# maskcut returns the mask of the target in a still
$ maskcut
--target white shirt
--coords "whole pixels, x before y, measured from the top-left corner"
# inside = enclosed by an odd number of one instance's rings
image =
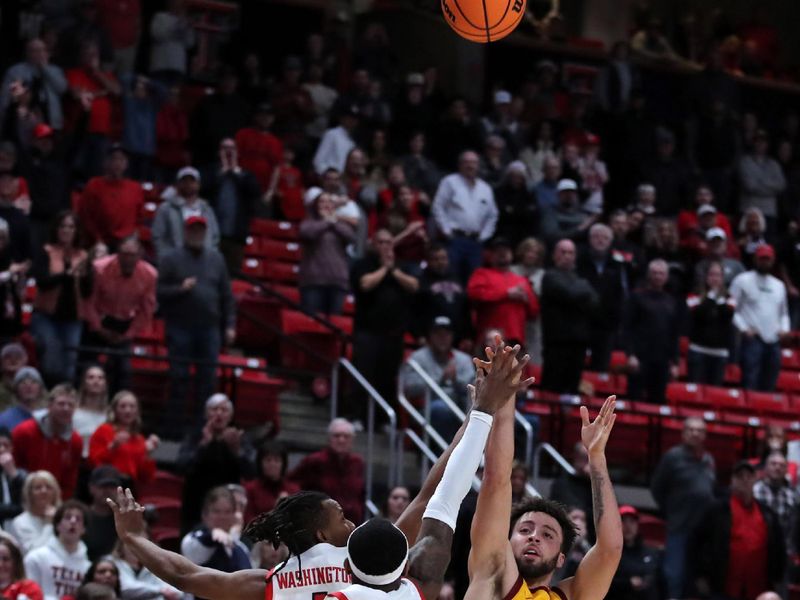
[[[326,594],[343,590],[351,585],[349,574],[344,570],[344,563],[347,557],[346,547],[338,547],[325,543],[319,543],[301,554],[299,558],[294,556],[287,560],[285,566],[278,566],[270,573],[274,573],[269,579],[267,585],[272,589],[267,591],[266,597],[275,600],[308,600],[318,594]]]
[[[335,596],[328,595],[328,600],[340,600],[342,597],[346,600],[425,600],[416,584],[407,578],[402,578],[398,589],[388,592],[386,592],[358,584],[354,584],[342,590]]]
[[[52,537],[46,545],[36,548],[26,555],[24,559],[24,565],[27,576],[38,583],[42,589],[44,596],[44,600],[59,600],[64,596],[75,596],[83,578],[92,563],[88,560],[86,547],[84,543],[80,542],[75,552],[69,553],[57,538]]]
[[[755,271],[748,271],[737,276],[731,284],[730,293],[736,304],[733,322],[740,331],[755,330],[764,343],[774,343],[778,341],[779,333],[790,331],[790,324],[786,289],[783,283],[772,275],[762,275]]]
[[[28,552],[45,544],[53,537],[53,527],[51,523],[42,518],[38,517],[27,511],[25,511],[13,519],[9,526],[8,531],[18,542],[24,556]]]
[[[321,140],[313,160],[313,165],[316,172],[321,176],[328,168],[336,168],[340,173],[344,171],[346,160],[349,153],[355,146],[355,144],[347,130],[343,126],[339,126],[326,131]]]
[[[446,237],[451,237],[454,230],[460,230],[469,234],[478,234],[480,241],[488,240],[494,234],[498,213],[492,189],[486,182],[477,177],[472,186],[467,181],[460,173],[453,173],[442,179],[437,190],[432,207],[432,213],[438,227]]]
[[[128,562],[120,559],[114,559],[114,562],[119,572],[121,593],[123,600],[163,600],[162,591],[166,589],[172,590],[180,593],[180,591],[161,580],[151,573],[147,568],[142,567],[137,573]]]

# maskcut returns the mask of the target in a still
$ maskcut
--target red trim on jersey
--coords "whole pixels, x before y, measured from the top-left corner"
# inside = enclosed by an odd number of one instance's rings
[[[348,600],[347,596],[341,592],[331,592],[327,595],[335,598],[338,600]]]
[[[512,600],[522,588],[522,586],[526,584],[521,575],[518,575],[518,579],[513,585],[510,591],[504,596],[503,600]]]
[[[426,600],[425,594],[423,592],[419,584],[415,579],[407,578],[405,578],[409,581],[414,585],[421,599],[422,600]]]
[[[274,573],[275,569],[273,568],[268,571],[265,577],[266,586],[265,593],[265,600],[273,600],[273,586],[272,577]]]

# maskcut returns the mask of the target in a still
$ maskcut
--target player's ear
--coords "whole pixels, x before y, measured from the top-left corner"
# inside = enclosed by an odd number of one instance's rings
[[[557,559],[556,565],[557,569],[560,569],[564,564],[566,560],[566,555],[562,552],[560,552]]]

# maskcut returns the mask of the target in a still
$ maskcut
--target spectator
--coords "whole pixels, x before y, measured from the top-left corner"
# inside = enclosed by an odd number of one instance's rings
[[[527,492],[526,487],[530,474],[528,467],[523,461],[515,460],[512,465],[511,479],[512,489],[512,503],[531,499],[532,497]]]
[[[530,189],[526,167],[521,161],[514,161],[508,165],[502,181],[495,191],[499,217],[496,230],[497,235],[508,239],[516,246],[521,240],[530,235],[538,232],[539,220],[539,210],[535,194]]]
[[[158,446],[160,441],[157,435],[151,435],[146,438],[141,432],[142,424],[139,402],[136,396],[130,391],[124,390],[119,392],[112,398],[108,411],[107,422],[96,429],[90,440],[89,449],[89,462],[91,466],[110,465],[116,468],[122,475],[131,480],[137,488],[153,480],[156,468],[155,462],[150,456]]]
[[[679,63],[683,61],[672,47],[663,32],[663,23],[658,17],[651,17],[645,27],[644,26],[633,35],[630,42],[632,52],[646,59],[654,61],[661,61],[675,63]]]
[[[682,443],[670,449],[662,456],[651,481],[651,491],[666,520],[666,541],[663,562],[663,574],[668,598],[683,598],[688,581],[687,566],[687,553],[690,548],[690,534],[700,522],[705,511],[714,501],[715,466],[713,458],[705,449],[706,425],[700,417],[689,417],[684,422]]]
[[[715,208],[709,204],[699,206],[697,213],[697,224],[689,231],[681,233],[679,229],[680,245],[694,259],[705,256],[708,251],[707,239],[709,231],[718,229],[722,231],[726,240],[730,239],[724,229],[717,226],[718,219],[717,218],[718,214]],[[738,249],[732,244],[728,244],[725,254],[733,257],[738,255]]]
[[[753,390],[768,391],[774,390],[780,368],[780,340],[790,332],[787,296],[784,284],[778,279],[770,274],[775,263],[775,253],[771,245],[759,246],[755,253],[755,269],[741,274],[735,278],[731,285],[730,294],[736,304],[736,309],[733,322],[741,335],[740,346],[740,356],[742,371],[742,387]]]
[[[58,384],[49,394],[50,403],[48,409],[22,423],[13,430],[12,439],[16,464],[27,471],[48,470],[56,479],[65,498],[72,498],[77,485],[78,473],[82,455],[82,439],[72,428],[72,420],[77,402],[77,393],[70,384]]]
[[[346,251],[347,245],[355,240],[355,228],[345,219],[339,219],[331,194],[320,192],[309,211],[308,217],[301,222],[299,229],[302,252],[302,258],[298,272],[301,304],[307,312],[331,315],[341,314],[349,284],[348,259]]]
[[[729,220],[726,215],[718,211],[715,205],[715,196],[710,186],[702,184],[695,189],[694,202],[696,208],[683,210],[678,214],[677,225],[682,246],[689,248],[696,248],[696,253],[701,254],[704,249],[702,244],[708,231],[715,227],[721,228],[726,234],[726,239],[733,239],[733,234]],[[704,225],[700,222],[705,219],[709,220]]]
[[[305,190],[302,173],[298,167],[294,164],[295,154],[291,148],[284,148],[281,164],[273,172],[273,176],[269,188],[263,196],[263,201],[268,204],[272,203],[277,217],[296,222],[302,220],[305,216],[304,196]]]
[[[658,195],[658,200],[656,208],[659,215],[673,217],[677,216],[684,203],[684,199],[689,195],[690,188],[691,170],[688,163],[685,159],[675,156],[675,135],[670,131],[659,127],[656,134],[656,157],[654,161],[645,165],[642,175],[644,179],[654,185]]]
[[[480,158],[480,164],[478,174],[479,178],[485,181],[492,189],[496,189],[500,183],[508,163],[508,153],[506,143],[502,137],[495,135],[490,135],[486,140],[483,146],[484,151]]]
[[[632,219],[625,210],[617,210],[610,215],[609,224],[614,234],[614,239],[612,243],[612,251],[615,257],[621,259],[625,269],[625,286],[626,298],[631,286],[636,279],[644,260],[644,253],[642,247],[637,243],[629,238],[632,226]],[[642,215],[635,211],[634,215]]]
[[[748,461],[741,461],[734,466],[731,479],[730,496],[718,500],[708,507],[694,531],[691,551],[687,559],[694,568],[698,587],[709,591],[716,596],[742,600],[755,597],[765,590],[778,590],[783,583],[786,554],[783,536],[778,518],[768,507],[754,498],[753,487],[756,480],[755,468]]]
[[[246,125],[250,109],[246,101],[238,92],[238,77],[232,69],[224,69],[220,76],[216,92],[212,95],[204,97],[198,104],[192,113],[190,125],[192,157],[196,164],[203,166],[210,163],[214,160],[220,142],[223,138],[235,136],[238,131]]]
[[[722,212],[731,212],[731,206],[736,160],[741,148],[737,133],[736,115],[721,97],[712,99],[707,110],[701,110],[694,118],[690,130],[692,134],[687,145],[687,149],[694,166],[708,182],[717,200],[717,207]],[[727,78],[727,73],[722,76]]]
[[[25,478],[21,492],[21,496],[23,511],[8,524],[7,530],[16,540],[23,554],[27,554],[31,550],[45,544],[53,535],[52,517],[57,509],[61,504],[61,491],[57,481],[49,471],[37,471],[28,474]]]
[[[88,485],[91,502],[87,510],[86,531],[83,540],[87,547],[87,553],[90,560],[96,561],[111,553],[117,540],[113,513],[107,502],[107,498],[113,497],[118,487],[128,484],[117,469],[109,465],[102,465],[94,468],[89,477]],[[92,570],[87,575],[87,581],[91,580]]]
[[[45,378],[52,383],[74,380],[77,361],[77,348],[80,343],[82,328],[80,319],[82,304],[91,293],[92,276],[87,253],[78,246],[78,224],[74,215],[68,211],[57,215],[54,221],[49,241],[37,256],[32,269],[32,275],[36,278],[38,291],[34,304],[34,312],[31,319],[31,330],[36,340],[38,353]]]
[[[576,536],[571,548],[565,556],[565,561],[562,567],[555,571],[552,581],[562,581],[567,578],[575,575],[577,568],[592,546],[588,538],[587,521],[587,516],[585,511],[577,507],[569,507],[567,515],[574,527],[576,532]]]
[[[341,113],[338,126],[327,130],[320,141],[313,159],[313,166],[317,175],[322,175],[329,169],[333,168],[340,172],[344,171],[348,155],[356,146],[353,137],[359,122],[360,110],[355,104],[347,107]]]
[[[752,152],[745,154],[739,161],[738,169],[741,191],[739,208],[743,212],[751,208],[759,208],[766,220],[766,230],[771,236],[776,233],[778,210],[778,197],[787,185],[780,166],[775,160],[768,156],[769,137],[765,130],[759,129],[755,136]]]
[[[539,209],[543,213],[549,210],[555,209],[559,203],[559,191],[558,187],[561,180],[561,162],[556,156],[544,158],[543,167],[543,175],[541,180],[535,185],[534,190]]]
[[[74,600],[118,600],[118,597],[114,589],[106,585],[94,582],[82,583],[75,593]],[[73,596],[67,596],[70,598]]]
[[[194,563],[204,567],[230,573],[251,568],[249,552],[244,544],[229,533],[234,523],[234,514],[236,505],[233,493],[224,487],[216,487],[209,491],[203,499],[202,523],[184,536],[181,542],[181,554]]]
[[[467,287],[468,296],[475,306],[476,316],[476,327],[481,339],[488,329],[497,328],[503,331],[504,339],[512,343],[521,343],[525,341],[526,321],[536,319],[539,312],[539,304],[528,280],[512,271],[513,249],[509,240],[497,237],[490,243],[491,255],[490,267],[477,268],[470,278]]]
[[[4,410],[11,406],[14,398],[13,382],[16,375],[20,370],[28,364],[28,356],[27,352],[23,346],[15,341],[4,345],[0,351],[0,410]]]
[[[34,367],[21,367],[15,376],[12,385],[14,403],[0,414],[0,426],[12,431],[22,422],[33,417],[34,411],[45,405],[44,398],[47,392],[40,374]]]
[[[451,320],[446,316],[438,316],[431,322],[427,339],[427,345],[414,351],[407,360],[415,360],[418,364],[465,413],[469,410],[466,386],[474,380],[474,367],[469,355],[453,347],[454,337]],[[431,395],[430,406],[424,410],[429,411],[431,424],[447,442],[453,439],[461,424],[461,420],[456,417],[445,402],[435,395]],[[401,369],[400,376],[404,393],[414,401],[426,396],[427,385],[414,369],[406,362]]]
[[[338,92],[323,81],[324,71],[324,66],[317,61],[308,66],[306,81],[303,86],[311,100],[313,117],[306,126],[305,131],[306,135],[316,141],[320,139],[328,128],[330,112],[338,97]]]
[[[600,309],[591,326],[591,343],[589,349],[591,354],[590,371],[608,372],[611,354],[621,325],[625,295],[625,269],[624,262],[612,252],[613,231],[606,224],[596,223],[589,230],[589,247],[577,260],[576,273],[591,284],[598,296],[600,304]]]
[[[689,311],[689,347],[687,360],[688,366],[688,380],[697,383],[722,387],[733,333],[732,322],[736,306],[725,285],[723,265],[718,262],[710,262],[707,267],[704,284],[697,295],[690,294],[686,300]]]
[[[110,556],[102,556],[93,559],[89,553],[89,557],[92,563],[84,576],[81,586],[76,596],[76,600],[81,597],[88,586],[97,585],[112,591],[111,598],[117,599],[121,598],[120,577],[119,570],[115,563]],[[98,600],[95,596],[92,600]],[[103,504],[108,504],[104,500]]]
[[[391,234],[382,228],[373,235],[373,251],[355,264],[351,272],[351,288],[355,292],[356,308],[354,319],[354,365],[385,399],[393,399],[396,388],[395,378],[403,356],[403,337],[410,324],[412,303],[419,286],[418,279],[410,274],[406,267],[396,264]],[[349,413],[357,417],[366,409],[366,399],[361,390],[350,398]]]
[[[187,71],[187,52],[195,43],[194,26],[187,16],[185,2],[181,0],[170,0],[166,5],[167,10],[158,12],[153,17],[150,24],[150,34],[152,39],[150,57],[150,73],[155,77],[168,82],[175,82],[184,77]]]
[[[409,153],[401,158],[401,163],[408,184],[413,188],[421,190],[430,196],[434,196],[441,179],[441,174],[437,165],[426,155],[427,139],[426,134],[420,130],[411,134],[408,145]]]
[[[0,305],[3,309],[0,313],[0,342],[7,342],[15,339],[23,332],[22,313],[22,294],[23,282],[28,267],[27,263],[11,263],[8,223],[0,218]]]
[[[749,208],[744,213],[739,223],[739,231],[740,235],[738,243],[743,262],[745,267],[752,269],[754,265],[754,254],[759,247],[767,244],[766,236],[767,234],[767,222],[761,210],[757,208]]]
[[[678,346],[679,326],[679,308],[674,297],[665,291],[668,275],[668,266],[665,261],[657,259],[650,262],[648,266],[646,287],[634,291],[630,296],[626,310],[626,329],[629,376],[629,396],[635,399],[646,399],[649,403],[660,404],[665,403],[665,391],[670,378],[677,378],[679,350]]]
[[[424,268],[419,278],[419,285],[414,312],[416,316],[414,326],[416,336],[421,338],[426,335],[429,324],[438,316],[445,316],[450,319],[456,343],[460,343],[470,336],[470,319],[468,300],[464,287],[451,272],[446,246],[437,242],[429,245]]]
[[[0,594],[5,598],[12,600],[23,600],[27,598],[31,600],[43,600],[43,593],[39,583],[31,579],[27,579],[23,562],[23,556],[19,547],[12,538],[3,534],[0,538],[0,562],[7,565],[0,573]]]
[[[0,91],[0,113],[4,113],[11,105],[14,83],[20,84],[33,93],[32,109],[39,111],[46,123],[56,130],[61,130],[64,126],[64,121],[61,103],[61,97],[66,91],[69,86],[61,68],[50,63],[49,51],[44,41],[39,38],[32,38],[26,45],[26,60],[11,66],[5,73]]]
[[[628,41],[616,41],[611,48],[611,61],[600,70],[594,84],[594,97],[603,110],[616,115],[622,114],[628,109],[631,93],[640,82],[639,74],[631,62],[630,57],[631,49]]]
[[[168,94],[167,89],[158,82],[142,75],[123,77],[124,86],[122,98],[123,123],[122,144],[129,156],[131,178],[150,182],[154,177],[153,160],[157,150],[158,120],[161,108]]]
[[[114,71],[122,74],[134,71],[142,26],[141,21],[142,9],[139,0],[134,0],[130,2],[119,2],[112,0],[96,0],[101,23],[112,42],[114,59]]]
[[[542,330],[543,366],[541,386],[545,390],[561,394],[577,394],[587,348],[591,340],[589,333],[591,321],[595,312],[599,310],[600,300],[589,282],[578,276],[575,271],[576,259],[575,245],[571,240],[563,239],[556,244],[553,254],[553,268],[547,270],[542,280],[542,291],[540,299]]]
[[[5,193],[9,187],[14,188],[16,180],[11,171],[0,168],[0,217],[6,224],[6,244],[11,263],[26,263],[31,260],[32,252],[31,233],[29,221],[25,213],[14,205],[14,194]]]
[[[220,141],[219,162],[210,168],[205,178],[203,195],[208,198],[218,222],[220,251],[225,258],[230,273],[240,272],[244,255],[244,249],[249,231],[249,223],[256,210],[260,196],[260,192],[254,171],[240,167],[236,142],[229,137]]]
[[[780,451],[773,451],[767,457],[764,470],[763,478],[755,482],[753,489],[754,498],[773,512],[777,518],[783,535],[787,554],[792,555],[796,547],[795,538],[795,528],[797,524],[797,513],[800,506],[800,496],[790,483],[787,475],[788,471],[788,463],[785,455]]]
[[[279,442],[270,440],[264,442],[259,446],[255,463],[257,471],[257,477],[245,483],[245,488],[247,496],[247,510],[244,516],[244,521],[249,522],[260,514],[271,511],[280,499],[291,495],[301,490],[298,486],[287,479],[288,454],[284,446]]]
[[[233,405],[228,397],[223,394],[213,394],[205,404],[205,425],[188,435],[180,446],[177,462],[179,467],[185,475],[185,483],[183,488],[182,515],[183,530],[188,531],[198,523],[201,515],[201,501],[205,494],[214,487],[237,482],[251,474],[252,469],[253,451],[252,447],[243,436],[243,431],[235,426],[233,422],[234,412]]]
[[[77,500],[68,500],[57,509],[53,518],[54,535],[44,545],[32,550],[25,556],[24,563],[27,574],[43,588],[44,600],[59,600],[64,596],[71,596],[75,594],[86,572],[91,564],[87,556],[86,545],[80,540],[86,531],[87,510],[85,506]]]
[[[668,265],[668,280],[665,286],[666,290],[676,296],[684,295],[689,287],[689,279],[688,266],[684,255],[680,248],[677,230],[674,219],[660,218],[647,225],[645,232],[645,247],[647,260],[663,259]]]
[[[456,168],[465,149],[481,147],[483,139],[483,132],[480,120],[472,115],[467,101],[460,96],[452,100],[450,106],[441,120],[435,135],[431,138],[437,141],[436,151],[434,156],[436,163],[448,169]]]
[[[560,240],[566,238],[576,241],[585,236],[588,228],[598,220],[599,215],[586,213],[579,204],[578,187],[575,181],[570,179],[561,179],[557,185],[558,199],[558,204],[554,207],[542,211],[541,224],[541,234],[548,244],[552,246]]]
[[[93,279],[92,294],[84,304],[84,314],[89,330],[85,338],[90,345],[106,347],[112,350],[107,359],[113,389],[118,390],[129,386],[131,377],[130,356],[132,340],[150,326],[156,307],[156,291],[157,271],[142,258],[141,244],[136,236],[121,241],[115,254],[96,260],[93,266]]]
[[[156,600],[180,600],[184,597],[183,593],[159,579],[148,570],[122,541],[118,540],[112,555],[119,572],[120,587],[125,597],[143,598],[152,598]]]
[[[722,266],[724,283],[727,288],[737,276],[746,270],[740,261],[736,259],[727,257],[728,243],[725,232],[722,228],[716,227],[712,227],[706,234],[706,238],[707,252],[706,257],[699,261],[695,266],[694,277],[695,287],[703,285],[706,279],[708,268],[713,263],[718,263]]]
[[[604,204],[603,188],[609,180],[608,170],[605,162],[599,159],[600,147],[600,138],[593,134],[588,133],[585,137],[582,153],[578,163],[582,189],[586,197],[582,205],[584,211],[590,214],[598,214],[603,212]]]
[[[785,286],[787,291],[792,329],[796,329],[800,324],[800,228],[796,220],[789,221],[788,231],[777,248],[778,260],[778,273]],[[2,397],[2,386],[0,382],[0,400]],[[2,368],[2,359],[0,355],[0,368]]]
[[[326,493],[340,504],[344,512],[345,517],[355,523],[363,522],[364,498],[364,459],[352,450],[355,433],[353,425],[345,419],[337,418],[332,421],[328,427],[329,443],[326,448],[306,456],[290,474],[290,480],[294,481],[301,489],[319,491]]]
[[[309,150],[305,136],[306,125],[314,118],[314,108],[312,98],[308,90],[304,87],[301,79],[303,70],[302,61],[296,56],[288,56],[284,59],[281,79],[271,86],[271,98],[275,111],[277,127],[276,134],[281,138],[285,145],[301,147],[305,150]],[[325,61],[335,60],[335,55],[325,57]],[[332,110],[342,101],[340,96]]]
[[[517,261],[511,268],[513,272],[526,278],[530,284],[533,291],[537,298],[541,298],[542,290],[542,282],[545,271],[544,264],[546,250],[544,244],[536,238],[529,237],[522,240],[518,245],[515,253]],[[541,318],[527,321],[525,347],[531,358],[531,364],[540,365],[542,361],[542,331]]]
[[[124,177],[128,167],[128,157],[125,149],[117,144],[112,144],[106,155],[104,176],[91,178],[84,189],[79,203],[78,214],[90,243],[101,241],[113,248],[122,240],[135,232],[140,211],[144,203],[143,191],[140,183]]]
[[[24,469],[18,469],[14,460],[12,438],[9,430],[0,428],[0,525],[7,530],[12,520],[22,513],[22,492],[27,473]]]
[[[396,486],[389,490],[389,492],[381,512],[382,516],[395,524],[399,518],[410,504],[410,493],[407,487],[401,486]]]
[[[189,136],[188,116],[181,104],[181,89],[177,85],[169,88],[156,116],[155,131],[155,156],[159,181],[173,181],[178,169],[189,162],[187,147]]]
[[[481,243],[487,241],[494,233],[498,217],[498,213],[492,190],[487,183],[478,177],[479,156],[470,150],[460,153],[458,164],[458,172],[450,174],[440,181],[432,206],[432,216],[441,234],[448,239],[448,251],[451,267],[462,282],[466,282],[471,274],[481,264],[482,252]]]
[[[106,420],[109,394],[106,373],[100,365],[91,365],[84,370],[78,393],[78,404],[73,417],[73,427],[83,440],[83,458],[89,457],[89,443],[92,435]]]
[[[80,0],[77,4],[77,13],[72,24],[60,32],[58,42],[58,49],[57,54],[65,68],[76,67],[79,61],[81,44],[85,41],[91,41],[97,44],[100,50],[101,63],[105,66],[111,65],[113,60],[111,41],[108,35],[99,24],[96,0]]]
[[[274,170],[278,168],[283,160],[283,145],[279,138],[271,132],[275,117],[272,105],[265,103],[257,105],[253,118],[252,126],[243,128],[236,133],[234,149],[238,149],[241,167],[256,177],[262,193],[267,191],[272,180]],[[225,165],[224,157],[222,157],[223,169]]]
[[[550,498],[572,508],[577,508],[583,512],[585,523],[592,522],[593,509],[591,485],[587,450],[581,443],[576,443],[573,449],[571,464],[574,471],[573,475],[563,470],[553,482],[550,492]],[[588,537],[594,538],[594,528],[592,527]]]
[[[650,183],[642,183],[636,186],[634,203],[628,208],[629,212],[633,210],[641,211],[646,216],[654,216],[659,211],[656,205],[657,197],[657,191],[655,186]]]
[[[170,251],[183,248],[185,244],[184,233],[187,219],[192,217],[201,219],[205,225],[203,243],[206,249],[217,249],[220,239],[219,226],[213,210],[206,200],[199,197],[201,181],[199,171],[193,167],[189,166],[180,169],[177,174],[175,187],[165,192],[165,201],[157,208],[152,227],[152,236],[158,260]]]
[[[508,147],[510,153],[517,155],[520,148],[521,124],[517,121],[512,103],[513,99],[511,93],[505,90],[497,90],[494,94],[494,105],[491,114],[481,119],[485,137],[497,136],[505,142],[504,146]]]
[[[620,562],[609,589],[609,596],[619,600],[657,600],[660,596],[659,576],[660,562],[659,551],[645,543],[639,532],[639,511],[631,505],[622,505],[620,509],[624,545]]]
[[[560,162],[558,158],[555,136],[554,125],[551,121],[542,121],[532,132],[530,144],[521,150],[519,160],[524,163],[530,176],[531,182],[535,187],[545,179],[546,164],[558,164],[558,173],[554,174],[554,167],[550,169],[552,177],[550,181],[552,193],[551,202],[546,206],[554,206],[556,199],[555,187],[560,176]],[[545,204],[540,202],[539,207],[544,208]]]

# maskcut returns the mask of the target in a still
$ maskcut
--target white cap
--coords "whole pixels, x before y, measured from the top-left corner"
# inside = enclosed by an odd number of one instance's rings
[[[578,187],[575,181],[571,179],[561,179],[557,185],[557,192],[568,191],[578,191]]]
[[[709,204],[702,204],[697,210],[697,215],[699,216],[710,213],[717,213],[717,209],[713,205]]]
[[[190,176],[200,182],[200,175],[199,171],[195,168],[191,166],[186,166],[182,168],[177,172],[176,180],[179,180],[186,176]]]
[[[510,104],[512,101],[512,97],[511,93],[505,90],[498,90],[494,95],[494,104]]]
[[[720,238],[727,241],[727,236],[725,232],[722,228],[718,227],[713,227],[708,230],[706,234],[706,240],[710,241],[711,240],[716,238]]]
[[[314,203],[319,196],[324,192],[320,187],[314,186],[306,190],[304,197],[304,205],[308,206]]]

